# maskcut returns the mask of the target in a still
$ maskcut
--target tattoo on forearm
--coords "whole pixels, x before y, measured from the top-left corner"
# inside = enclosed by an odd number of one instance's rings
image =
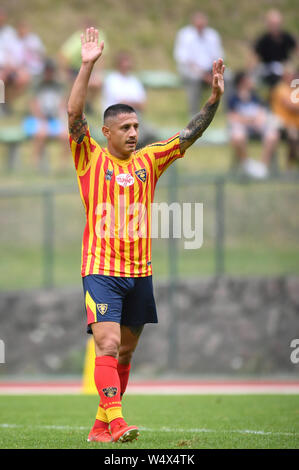
[[[77,143],[81,143],[83,141],[87,128],[87,121],[84,115],[81,118],[76,120],[69,126],[69,130],[70,134]]]
[[[128,326],[129,329],[134,336],[139,337],[143,330],[144,326],[145,325],[140,325],[142,326]]]
[[[200,137],[205,130],[210,124],[215,114],[219,104],[219,100],[212,104],[208,103],[207,102],[198,114],[194,116],[187,126],[187,127],[182,130],[179,137],[180,141],[181,150],[185,150]]]

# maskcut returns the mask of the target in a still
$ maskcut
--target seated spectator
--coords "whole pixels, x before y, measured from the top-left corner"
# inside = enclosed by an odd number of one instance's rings
[[[272,110],[279,119],[281,129],[285,137],[288,144],[288,156],[287,161],[289,168],[295,164],[299,165],[299,94],[298,90],[299,78],[299,74],[294,73],[293,69],[286,68],[284,72],[282,80],[275,86],[272,92],[271,97]],[[291,87],[292,83],[297,78],[297,90]]]
[[[256,60],[260,65],[257,72],[258,76],[270,87],[274,86],[280,79],[283,73],[283,65],[290,59],[292,54],[296,51],[297,46],[295,37],[288,32],[283,30],[283,17],[279,10],[272,9],[266,13],[266,27],[267,31],[258,38],[254,46],[254,52],[256,56]]]
[[[259,178],[266,177],[273,153],[278,143],[279,135],[276,122],[275,121],[254,91],[254,86],[252,78],[247,73],[242,71],[236,74],[234,82],[234,89],[228,101],[228,116],[230,139],[235,152],[236,156],[244,171],[251,176]],[[262,138],[262,163],[248,157],[248,153],[247,142],[249,138]]]
[[[208,18],[201,12],[197,11],[192,15],[191,24],[186,26],[179,30],[176,36],[174,50],[174,57],[176,61],[179,74],[181,75],[187,96],[190,115],[193,116],[199,111],[201,97],[202,85],[211,83],[213,62],[219,58],[224,56],[221,40],[218,32],[208,26]]]
[[[11,105],[14,99],[22,93],[30,81],[30,77],[26,69],[23,65],[23,61],[20,52],[18,40],[16,32],[11,26],[7,24],[7,17],[6,12],[2,9],[0,9],[0,79],[5,83],[5,102],[1,107],[1,111],[5,113],[11,112]]]
[[[45,48],[41,40],[38,35],[30,31],[30,29],[27,23],[22,21],[17,24],[17,39],[19,46],[19,50],[20,60],[22,64],[26,69],[30,75],[32,79],[38,78],[42,74],[44,65],[45,55]]]
[[[145,109],[146,101],[146,92],[141,82],[136,75],[132,74],[133,66],[133,60],[131,54],[128,52],[123,51],[118,53],[115,64],[116,66],[116,70],[108,74],[104,81],[102,93],[102,106],[103,112],[111,105],[119,103],[127,104],[131,106],[137,111],[139,118],[139,139],[138,146],[141,147],[153,142],[156,138],[154,131],[145,123],[142,116]]]
[[[43,170],[48,166],[44,160],[44,152],[46,143],[49,138],[59,138],[62,144],[62,165],[66,166],[68,159],[68,154],[67,125],[65,115],[65,99],[63,87],[56,79],[56,64],[49,58],[45,63],[43,75],[40,82],[33,91],[33,97],[30,106],[32,114],[26,117],[23,124],[26,135],[33,138],[34,142],[34,158],[37,165]]]

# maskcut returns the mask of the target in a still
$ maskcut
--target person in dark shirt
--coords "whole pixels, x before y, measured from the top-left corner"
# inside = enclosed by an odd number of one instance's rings
[[[285,62],[289,60],[296,49],[297,46],[295,37],[282,29],[283,18],[281,14],[278,10],[269,10],[266,16],[267,31],[256,40],[254,47],[254,51],[260,64],[259,70],[259,74],[264,82],[271,87],[275,85],[281,78],[283,74],[283,67]]]
[[[66,157],[68,149],[68,143],[65,118],[65,93],[62,85],[57,79],[57,70],[56,65],[52,59],[46,59],[42,77],[40,82],[36,85],[32,91],[33,95],[30,104],[30,112],[25,118],[23,122],[24,131],[28,138],[33,138],[33,152],[36,165],[40,167],[43,171],[48,167],[48,163],[44,157],[44,150],[48,139],[53,138],[59,139],[62,145],[62,150],[61,167],[66,168],[67,161]]]

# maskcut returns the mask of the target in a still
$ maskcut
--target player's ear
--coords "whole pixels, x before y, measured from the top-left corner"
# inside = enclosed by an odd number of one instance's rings
[[[105,138],[106,137],[108,139],[110,135],[110,131],[109,127],[108,127],[104,125],[102,127],[102,132]]]

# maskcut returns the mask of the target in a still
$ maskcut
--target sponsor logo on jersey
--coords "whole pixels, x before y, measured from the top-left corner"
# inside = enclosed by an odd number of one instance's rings
[[[106,387],[108,388],[103,388],[102,390],[105,396],[109,398],[114,397],[117,393],[117,387]]]
[[[123,187],[125,187],[130,186],[134,184],[134,178],[131,174],[127,173],[128,174],[123,173],[116,176],[116,180],[119,185]]]
[[[145,168],[142,168],[142,169],[135,171],[135,173],[139,180],[140,180],[144,183],[146,181],[147,173]]]
[[[103,315],[107,312],[108,306],[108,304],[97,304],[98,311],[99,311],[101,315]]]

